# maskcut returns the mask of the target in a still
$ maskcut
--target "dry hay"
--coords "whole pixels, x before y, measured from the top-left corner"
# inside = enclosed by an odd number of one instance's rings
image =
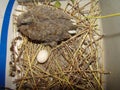
[[[42,45],[43,44],[35,43],[30,41],[25,37],[21,35],[17,32],[16,24],[15,23],[17,17],[15,14],[13,18],[14,24],[14,33],[16,38],[12,41],[11,51],[12,51],[10,66],[11,67],[10,74],[11,76],[15,78],[13,82],[16,86],[16,90],[103,90],[102,76],[104,73],[102,64],[100,62],[102,59],[102,50],[100,40],[101,40],[103,36],[99,34],[102,31],[99,31],[97,19],[92,18],[88,18],[88,16],[98,16],[99,14],[98,0],[92,0],[84,5],[80,7],[79,3],[81,3],[81,0],[72,0],[70,1],[74,1],[74,3],[68,2],[64,10],[66,12],[73,16],[77,23],[78,29],[79,32],[75,35],[66,41],[63,42],[59,45],[53,48],[52,49],[49,57],[47,61],[43,64],[37,63],[39,62],[35,59],[38,53],[41,49],[45,49],[49,50],[51,48],[50,47]],[[88,5],[91,8],[87,11],[85,11],[85,9]],[[20,41],[21,39],[22,43],[17,46],[18,40]],[[32,6],[28,5],[25,6],[29,8]],[[20,10],[16,10],[16,12],[20,12]],[[52,5],[49,3],[44,3],[50,5]],[[16,49],[17,48],[17,52],[15,51]],[[18,36],[16,35],[19,34]]]

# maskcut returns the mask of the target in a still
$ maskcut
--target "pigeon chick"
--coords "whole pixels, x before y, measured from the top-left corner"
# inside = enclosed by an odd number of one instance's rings
[[[43,5],[39,5],[41,6],[37,6],[30,10],[29,10],[26,12],[20,15],[17,20],[17,25],[19,32],[23,34],[25,36],[29,38],[30,40],[38,42],[49,46],[54,47],[59,44],[63,41],[64,41],[70,38],[71,37],[71,33],[70,35],[69,30],[75,30],[76,28],[76,26],[72,24],[71,18],[70,15],[69,15],[62,10],[56,8],[51,6]]]

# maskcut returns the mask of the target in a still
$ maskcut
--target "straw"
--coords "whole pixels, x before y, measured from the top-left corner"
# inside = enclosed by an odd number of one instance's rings
[[[13,82],[16,86],[16,90],[22,90],[26,89],[31,90],[44,90],[42,89],[49,90],[79,90],[103,90],[103,87],[102,78],[105,74],[109,74],[109,72],[105,72],[100,61],[104,59],[102,58],[103,50],[101,44],[101,39],[105,36],[101,34],[98,27],[98,22],[96,16],[100,14],[99,11],[98,0],[91,0],[90,2],[86,3],[81,7],[80,8],[79,3],[81,3],[81,0],[70,0],[72,1],[68,1],[66,6],[64,10],[62,7],[58,7],[60,8],[66,12],[71,15],[72,19],[76,20],[78,28],[78,33],[66,41],[64,41],[60,44],[53,48],[51,48],[40,43],[36,43],[31,41],[26,37],[20,34],[18,34],[22,39],[23,43],[18,47],[17,46],[18,51],[16,55],[15,51],[15,47],[17,42],[17,39],[14,39],[12,45],[11,44],[12,49],[11,51],[12,53],[11,58],[12,56],[11,62],[13,63],[9,66],[11,67],[10,73],[12,74],[14,73],[17,77]],[[45,49],[49,51],[50,53],[48,60],[44,63],[42,64],[38,62],[36,58],[37,56],[39,51]],[[38,4],[38,1],[34,0],[34,2],[30,4],[26,5],[26,3],[22,3],[23,6],[30,7],[32,8]],[[49,3],[51,2],[46,0],[44,4],[52,6],[54,6],[53,3]],[[17,29],[16,23],[14,23],[14,33],[16,37],[16,33],[18,33],[16,29]],[[90,6],[90,9],[88,9],[89,13],[83,13],[84,11],[87,6]],[[13,19],[14,22],[16,22],[16,18],[19,17],[14,14]],[[11,70],[13,65],[16,69],[15,72]],[[16,12],[24,12],[23,9],[21,10],[16,10]],[[89,16],[93,16],[94,18],[89,17]],[[19,74],[18,72],[19,69]]]

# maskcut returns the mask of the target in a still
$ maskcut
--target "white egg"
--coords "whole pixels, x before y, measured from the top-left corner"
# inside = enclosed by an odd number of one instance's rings
[[[77,33],[76,30],[69,30],[68,33],[72,34],[76,34]]]
[[[37,56],[37,61],[40,63],[45,63],[47,61],[49,54],[50,53],[46,50],[40,50]]]

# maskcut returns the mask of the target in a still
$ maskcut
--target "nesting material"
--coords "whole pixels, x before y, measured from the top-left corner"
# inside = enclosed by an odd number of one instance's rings
[[[15,33],[13,34],[19,33],[17,37],[13,40],[11,47],[11,53],[12,51],[10,66],[10,74],[14,79],[13,83],[16,85],[16,90],[103,90],[102,77],[104,73],[104,70],[101,62],[102,58],[102,49],[100,41],[104,35],[101,35],[98,26],[97,19],[91,18],[87,18],[88,15],[95,16],[99,15],[99,8],[97,4],[99,0],[88,0],[88,2],[82,3],[82,8],[80,4],[83,0],[71,0],[67,2],[67,4],[63,10],[62,7],[58,7],[62,9],[57,9],[54,5],[50,3],[50,4],[32,7],[23,3],[24,7],[26,5],[26,8],[30,7],[32,8],[23,13],[19,16],[14,17],[13,21],[18,23],[14,23],[14,27]],[[22,43],[18,46],[16,40],[20,35]],[[72,20],[77,24],[72,24],[71,17],[72,15]],[[70,30],[76,30],[76,27],[78,32],[72,31]],[[89,13],[83,13],[87,11]],[[74,35],[69,34],[71,33],[74,34]],[[89,6],[89,8],[85,7]]]

